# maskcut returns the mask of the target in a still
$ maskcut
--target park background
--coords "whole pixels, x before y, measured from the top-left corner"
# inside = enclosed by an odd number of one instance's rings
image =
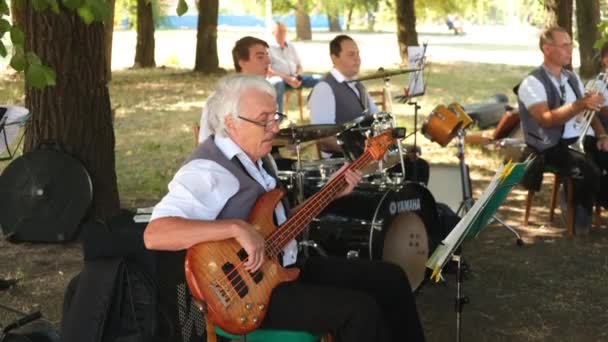
[[[116,203],[96,202],[93,212],[101,205],[107,214],[119,207],[132,209],[154,205],[166,191],[166,185],[193,147],[192,124],[198,121],[201,109],[215,82],[225,72],[233,72],[230,50],[236,40],[246,34],[268,39],[268,18],[295,22],[288,33],[302,55],[305,71],[323,73],[329,69],[328,43],[337,33],[321,23],[323,18],[337,18],[340,30],[353,36],[359,45],[362,57],[362,74],[372,74],[377,68],[398,69],[402,61],[397,33],[397,9],[410,2],[416,19],[407,39],[415,35],[418,44],[428,43],[427,94],[419,98],[421,121],[436,105],[457,102],[464,104],[480,102],[497,93],[505,93],[515,105],[511,88],[542,60],[538,45],[538,30],[549,22],[570,23],[576,43],[573,64],[578,69],[584,59],[580,53],[579,24],[590,22],[597,27],[592,44],[601,40],[606,3],[598,1],[303,1],[273,1],[270,16],[265,1],[218,1],[218,22],[215,35],[217,62],[213,70],[197,71],[197,31],[190,24],[199,13],[192,2],[182,17],[174,15],[179,4],[148,2],[154,18],[169,16],[165,21],[155,21],[152,33],[156,45],[152,50],[153,66],[147,66],[151,56],[135,60],[151,49],[137,45],[139,35],[150,34],[136,29],[151,25],[137,25],[137,2],[116,2],[111,57],[111,79],[100,76],[96,79],[109,88],[108,105],[60,110],[54,107],[41,107],[40,96],[78,97],[87,103],[87,97],[73,88],[62,87],[62,76],[76,74],[108,60],[97,57],[83,61],[92,48],[103,49],[103,43],[77,45],[77,41],[67,49],[55,30],[38,31],[25,27],[24,47],[30,42],[50,39],[50,51],[74,54],[80,59],[74,70],[53,63],[47,51],[39,51],[42,65],[50,65],[56,72],[55,86],[42,90],[24,86],[27,77],[8,67],[17,49],[7,33],[2,40],[9,52],[0,62],[0,103],[29,106],[32,113],[32,125],[26,137],[26,151],[42,138],[62,138],[74,154],[111,154],[112,163],[103,172],[115,173]],[[533,206],[531,222],[527,228],[521,227],[525,191],[516,188],[498,214],[522,233],[526,245],[518,248],[509,232],[497,225],[490,225],[477,239],[465,243],[465,257],[472,270],[463,289],[471,299],[463,313],[463,338],[472,341],[600,341],[608,339],[608,289],[608,242],[605,221],[586,238],[567,239],[562,221],[549,222],[547,204],[552,181],[549,176]],[[0,301],[26,311],[40,309],[54,324],[59,325],[63,292],[67,283],[82,268],[82,255],[79,244],[12,244],[2,240],[0,244],[0,276],[20,280],[16,285],[0,293]],[[453,304],[456,286],[452,275],[448,275],[446,284],[423,286],[417,299],[429,341],[445,341],[454,338],[455,318]],[[467,147],[467,161],[472,170],[475,194],[479,196],[503,158],[498,153],[481,148]],[[418,135],[424,158],[433,163],[456,164],[455,146],[441,148]],[[86,123],[84,134],[74,134],[49,127],[45,122],[58,115]],[[405,104],[395,104],[392,112],[410,131],[413,127],[413,108]],[[455,35],[444,22],[448,15],[459,15],[464,23],[465,35]],[[95,127],[98,116],[111,121],[113,139],[94,139],[103,131]],[[222,16],[240,16],[246,20],[255,19],[253,25],[243,26],[221,22]],[[104,30],[97,21],[86,27],[76,19],[69,20],[70,30]],[[295,23],[302,13],[309,14],[312,21],[309,34]],[[392,78],[393,92],[398,93],[407,82],[407,75]],[[292,100],[289,113],[292,122],[300,120]],[[381,81],[372,81],[365,85],[374,90],[381,90]],[[593,20],[577,20],[590,7]],[[2,313],[0,323],[5,324],[15,317]],[[85,89],[92,84],[83,78],[81,87]],[[87,150],[69,146],[87,144]],[[66,9],[61,8],[61,16],[68,16]],[[213,48],[206,48],[203,52],[213,53]],[[215,1],[202,1],[203,6]]]

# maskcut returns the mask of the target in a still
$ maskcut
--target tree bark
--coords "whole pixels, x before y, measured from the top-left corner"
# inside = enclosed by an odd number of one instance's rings
[[[106,78],[109,82],[112,77],[112,53],[113,31],[114,27],[115,7],[115,0],[108,0],[108,5],[110,9],[110,15],[104,22],[104,46],[106,65]]]
[[[199,7],[197,33],[197,39],[195,63],[194,70],[209,73],[214,72],[219,70],[219,61],[217,47],[217,29],[219,10],[219,0],[198,0]]]
[[[155,61],[155,54],[154,21],[153,17],[152,4],[151,0],[137,0],[137,40],[134,67],[139,67],[144,68],[156,66]]]
[[[351,24],[352,24],[353,6],[350,6],[348,10],[346,26],[346,31],[350,31]]]
[[[296,40],[311,40],[312,36],[310,20],[306,7],[305,0],[298,0],[296,7]]]
[[[419,46],[416,28],[416,18],[415,13],[414,0],[396,0],[396,12],[397,34],[398,43],[400,56],[403,64],[407,65],[408,58],[407,55],[407,46]]]
[[[338,14],[328,14],[329,31],[332,32],[342,32],[342,30],[339,22],[339,18]]]
[[[572,29],[573,7],[573,0],[544,0],[544,6],[546,15],[546,19],[545,26],[548,27],[555,26],[559,26],[567,30],[571,38],[572,36]]]
[[[54,141],[60,143],[64,150],[82,163],[91,176],[94,196],[92,212],[95,217],[106,218],[117,214],[120,208],[115,167],[115,139],[111,116],[111,105],[107,85],[104,49],[104,27],[100,22],[86,25],[78,15],[62,8],[59,16],[49,11],[38,13],[33,9],[31,1],[24,1],[22,15],[26,50],[35,52],[44,62],[56,71],[56,85],[39,90],[25,86],[25,104],[33,116],[26,127],[25,152],[31,151],[43,141]]]
[[[597,51],[593,47],[594,44],[600,37],[597,27],[600,21],[600,15],[599,0],[576,0],[576,12],[580,58],[581,60],[580,75],[584,78],[589,78],[595,75],[599,72],[600,68],[599,62],[594,57]]]

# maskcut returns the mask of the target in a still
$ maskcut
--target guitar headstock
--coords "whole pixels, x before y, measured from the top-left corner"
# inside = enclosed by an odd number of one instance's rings
[[[390,145],[394,144],[397,139],[401,139],[405,137],[405,128],[393,128],[395,129],[388,130],[376,136],[368,138],[366,141],[366,152],[370,153],[374,160],[380,160],[384,155],[390,146]]]

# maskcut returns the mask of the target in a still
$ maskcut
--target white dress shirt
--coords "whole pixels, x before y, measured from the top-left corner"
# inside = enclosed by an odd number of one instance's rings
[[[311,115],[311,124],[336,124],[335,102],[336,103],[333,91],[327,82],[321,80],[313,89],[308,101],[308,105]],[[349,80],[336,69],[332,68],[330,72],[337,82],[340,83]],[[378,112],[378,109],[373,100],[368,93],[368,98],[369,114],[374,114]],[[348,86],[360,97],[359,91],[355,85],[355,82],[347,82]]]
[[[546,91],[543,85],[536,77],[529,75],[522,82],[519,88],[518,96],[527,109],[536,104],[541,103],[547,103],[547,98]],[[547,71],[550,79],[557,90],[560,96],[564,96],[564,104],[572,103],[577,100],[575,92],[571,87],[568,81],[568,77],[562,72],[559,81],[554,75]],[[565,122],[564,132],[561,137],[565,139],[581,136],[582,131],[582,123],[577,123],[578,115]],[[585,90],[579,76],[575,74],[576,80],[576,84],[581,94],[585,95]],[[590,127],[586,135],[595,136],[593,128]],[[565,94],[560,94],[560,84],[565,90]]]
[[[272,70],[289,75],[293,75],[297,74],[297,66],[301,65],[301,61],[293,43],[289,42],[285,42],[285,47],[281,48],[276,42],[273,38],[274,44],[269,47],[269,53],[271,61],[271,66]]]
[[[214,161],[199,159],[195,159],[186,164],[179,169],[168,186],[169,191],[155,207],[151,216],[151,220],[163,217],[179,217],[194,220],[215,220],[229,199],[239,191],[239,182],[234,175]],[[255,164],[231,138],[215,136],[215,143],[222,153],[229,159],[237,157],[249,175],[261,185],[267,192],[276,187],[276,180],[265,171],[260,160]],[[283,264],[285,266],[295,263],[297,256],[297,244],[296,240],[292,240],[284,247]],[[286,213],[284,207],[280,201],[275,209],[276,220],[281,225],[286,219]]]

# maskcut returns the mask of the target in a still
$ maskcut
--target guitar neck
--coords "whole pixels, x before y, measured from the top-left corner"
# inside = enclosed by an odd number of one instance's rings
[[[318,192],[306,201],[301,208],[267,238],[265,251],[268,256],[273,257],[277,255],[287,243],[293,239],[305,229],[307,225],[329,205],[336,197],[341,192],[346,188],[347,184],[344,173],[348,170],[361,170],[370,162],[375,158],[366,150],[362,155],[353,162],[345,169],[337,175]]]

